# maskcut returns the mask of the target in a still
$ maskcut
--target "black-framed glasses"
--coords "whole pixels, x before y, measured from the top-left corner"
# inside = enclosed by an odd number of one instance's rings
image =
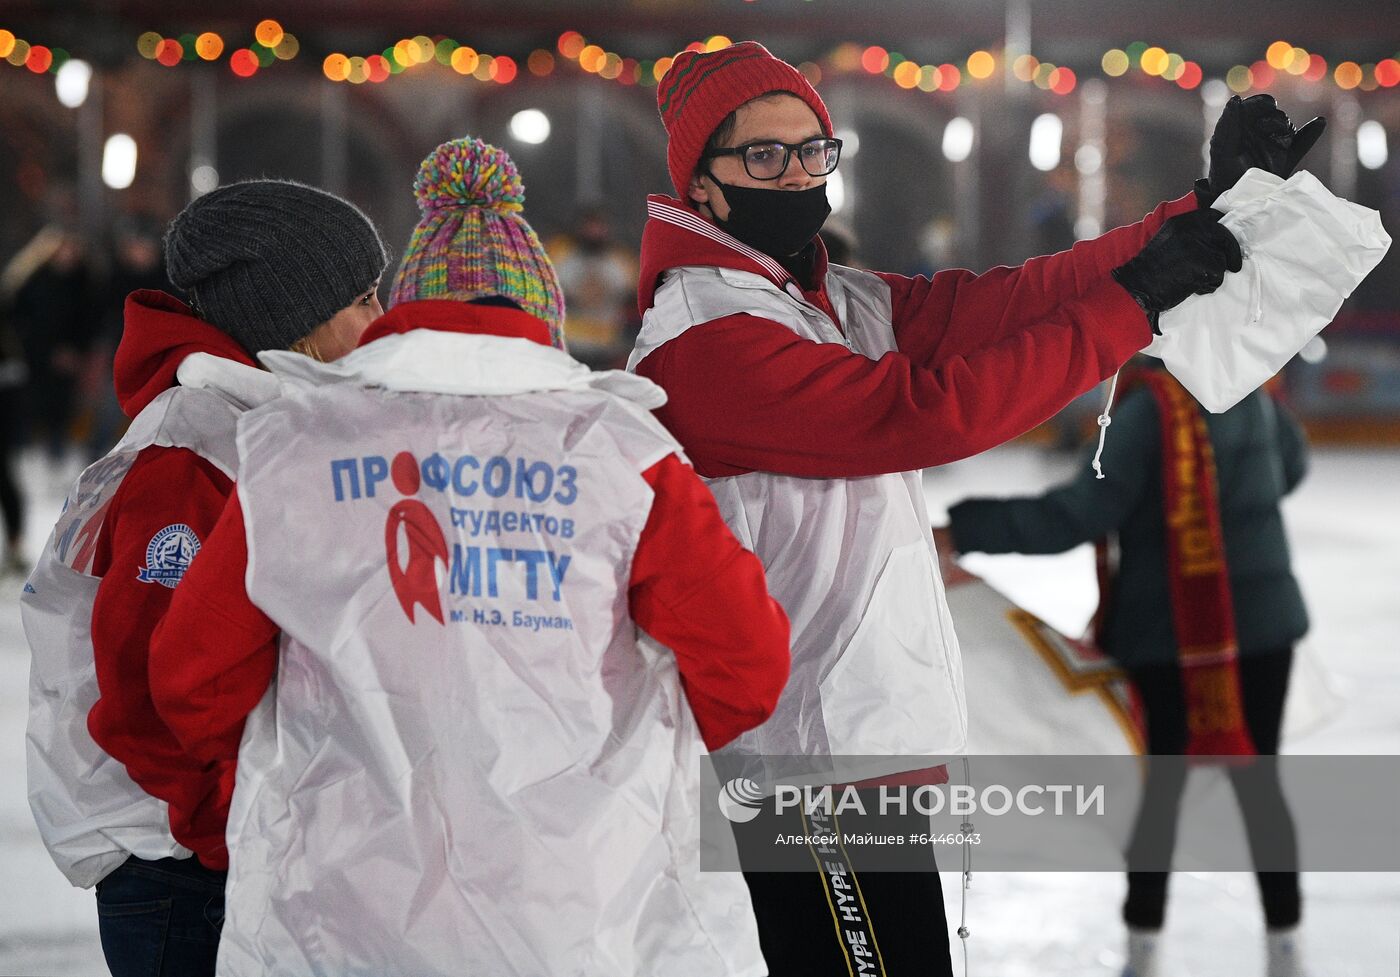
[[[758,141],[731,148],[711,150],[703,155],[707,159],[722,156],[740,156],[750,177],[757,180],[776,180],[786,172],[792,156],[795,152],[806,174],[815,177],[827,176],[836,169],[839,161],[842,140],[834,137],[815,137],[795,145],[774,141]]]

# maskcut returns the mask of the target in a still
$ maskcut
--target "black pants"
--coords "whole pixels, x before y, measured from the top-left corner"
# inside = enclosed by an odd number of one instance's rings
[[[44,434],[43,445],[49,460],[60,461],[69,444],[70,430],[77,410],[75,381],[70,375],[47,368],[31,365],[30,380],[25,393],[25,399],[30,408],[28,415],[31,444],[38,437],[36,428],[42,427]]]
[[[100,941],[112,977],[214,977],[218,945],[223,920],[226,873],[204,868],[195,858],[148,860],[132,857],[97,884]]]
[[[909,871],[862,871],[860,854],[847,849],[835,863],[825,856],[820,860],[830,867],[797,872],[744,871],[757,919],[761,947],[772,977],[952,977],[948,921],[933,847],[925,846],[908,850]],[[864,822],[855,817],[838,817],[839,828],[850,831],[929,832],[929,818],[911,814],[907,819],[891,815]],[[800,818],[793,817],[784,830],[804,831]],[[741,860],[745,861],[745,841],[740,837]],[[876,810],[873,791],[867,809]]]
[[[1178,765],[1158,765],[1150,768],[1129,851],[1128,893],[1123,916],[1131,927],[1157,929],[1163,924],[1169,873],[1132,870],[1135,850],[1170,851],[1174,845],[1185,771]],[[1256,863],[1259,851],[1291,852],[1291,861],[1296,863],[1297,844],[1294,826],[1273,764],[1229,770]],[[1291,648],[1242,656],[1239,661],[1244,717],[1258,754],[1276,755],[1293,653]],[[1143,700],[1146,716],[1148,754],[1180,755],[1189,743],[1185,698],[1179,664],[1174,663],[1128,670]],[[1290,870],[1256,873],[1268,927],[1289,927],[1299,923],[1301,912],[1298,872]]]
[[[19,491],[13,465],[18,446],[18,394],[14,389],[0,388],[0,518],[3,522],[4,542],[18,544],[23,533],[24,525],[23,501]]]

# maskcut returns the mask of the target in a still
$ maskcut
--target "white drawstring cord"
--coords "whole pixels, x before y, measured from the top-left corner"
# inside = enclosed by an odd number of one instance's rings
[[[1101,457],[1105,447],[1107,430],[1112,421],[1110,413],[1114,400],[1119,375],[1117,371],[1112,378],[1103,411],[1097,418],[1097,423],[1099,427],[1099,437],[1097,449],[1091,464],[1098,480],[1105,477],[1102,470]]]
[[[959,826],[964,835],[962,858],[961,913],[960,923],[957,932],[961,942],[964,962],[963,977],[969,977],[968,948],[967,940],[971,934],[966,924],[967,914],[967,894],[971,881],[971,836],[973,825],[970,820],[965,820]],[[963,757],[964,780],[970,787],[970,766],[967,758]]]

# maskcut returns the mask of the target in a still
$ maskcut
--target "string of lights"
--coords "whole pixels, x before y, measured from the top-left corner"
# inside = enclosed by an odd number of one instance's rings
[[[805,61],[797,66],[815,85],[826,75],[865,74],[885,77],[897,88],[931,93],[955,91],[961,84],[987,81],[1008,69],[1016,80],[1059,95],[1071,95],[1081,79],[1074,69],[1024,53],[1009,59],[1004,51],[976,49],[958,62],[924,63],[880,46],[844,42],[816,61]],[[447,36],[402,38],[380,52],[356,56],[334,51],[322,60],[322,74],[333,82],[377,84],[415,68],[434,64],[482,82],[509,84],[521,76],[523,67],[512,55],[485,53]],[[1400,86],[1400,55],[1375,62],[1343,60],[1331,65],[1324,56],[1280,39],[1269,45],[1262,59],[1234,65],[1225,72],[1224,81],[1236,93],[1269,88],[1284,74],[1317,84],[1328,80],[1342,90],[1368,92]],[[297,59],[301,43],[276,20],[264,19],[255,26],[251,43],[231,50],[221,35],[213,31],[167,36],[148,30],[135,40],[139,56],[172,68],[187,62],[216,62],[225,58],[232,73],[244,79],[279,62]],[[524,57],[523,71],[545,78],[566,63],[588,74],[624,85],[655,85],[670,66],[672,57],[638,58],[612,52],[570,29],[559,36],[553,50],[537,48]],[[1105,51],[1098,66],[1106,78],[1141,77],[1159,79],[1189,91],[1200,86],[1206,74],[1200,63],[1159,46],[1139,41]],[[57,73],[71,57],[66,49],[35,44],[0,28],[0,59],[36,74]],[[716,35],[687,45],[687,51],[716,51],[732,44],[730,37]]]
[[[10,30],[0,29],[0,58],[12,66],[25,68],[34,74],[55,73],[72,57],[64,48],[54,48],[30,42],[17,36]]]
[[[217,32],[188,33],[175,37],[166,37],[157,32],[147,30],[137,38],[136,49],[143,58],[155,61],[167,67],[174,67],[184,62],[197,61],[214,62],[220,59],[226,48],[225,40]],[[265,19],[256,25],[252,44],[230,51],[228,59],[229,68],[237,76],[247,78],[279,61],[288,61],[297,57],[301,45],[296,37],[283,29],[277,20]]]

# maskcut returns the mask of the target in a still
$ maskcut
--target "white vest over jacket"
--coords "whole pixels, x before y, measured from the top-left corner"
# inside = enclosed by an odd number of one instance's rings
[[[628,613],[629,567],[653,497],[640,473],[679,448],[648,411],[665,400],[659,389],[626,373],[594,374],[559,351],[520,339],[418,330],[378,339],[331,365],[280,352],[262,358],[284,381],[284,396],[242,418],[238,436],[250,599],[283,629],[277,679],[246,725],[228,826],[230,872],[218,970],[221,977],[508,974],[524,977],[699,977],[765,974],[746,884],[735,874],[699,873],[698,763],[703,747],[672,656],[642,644]]]
[[[93,607],[101,577],[92,574],[94,555],[110,503],[142,449],[153,446],[187,448],[233,479],[236,471],[236,417],[258,393],[261,371],[207,354],[192,354],[179,366],[181,384],[159,394],[134,420],[125,436],[105,457],[85,469],[69,493],[62,514],[23,590],[20,613],[32,654],[26,754],[29,802],[42,838],[56,864],[75,886],[91,887],[133,855],[147,860],[192,855],[171,836],[166,803],[147,794],[131,780],[124,766],[101,749],[88,733],[87,716],[99,698],[91,633]]]
[[[848,779],[920,768],[910,757],[959,753],[965,748],[967,729],[961,659],[938,570],[919,471],[855,478],[815,479],[758,471],[706,480],[731,531],[762,560],[770,591],[787,613],[792,626],[792,675],[772,717],[720,752],[744,755],[889,757],[838,764],[837,772]],[[804,300],[795,284],[781,290],[761,274],[715,267],[683,267],[670,270],[656,292],[628,364],[629,371],[660,346],[698,325],[740,312],[769,319],[814,342],[839,344],[875,360],[895,348],[889,287],[872,273],[831,265],[826,280],[827,294],[845,331],[840,330],[823,311]]]

